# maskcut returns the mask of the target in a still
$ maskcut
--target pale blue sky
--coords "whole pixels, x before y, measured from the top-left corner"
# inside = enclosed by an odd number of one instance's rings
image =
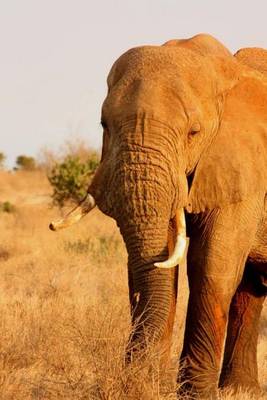
[[[222,1],[202,0],[109,0],[0,0],[0,151],[4,151],[8,156],[8,164],[12,165],[16,156],[22,154],[36,155],[42,146],[47,145],[56,148],[72,135],[76,134],[86,139],[89,145],[100,148],[101,144],[101,130],[99,124],[101,105],[106,93],[106,77],[112,64],[121,53],[134,46],[144,44],[160,44],[172,38],[190,37],[199,32],[206,32],[214,35],[233,51],[241,47],[256,46],[267,48],[267,0],[226,0]]]

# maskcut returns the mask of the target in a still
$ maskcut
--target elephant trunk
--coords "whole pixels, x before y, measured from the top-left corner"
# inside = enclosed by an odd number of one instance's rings
[[[155,263],[159,263],[165,261],[168,257],[168,235],[170,219],[170,215],[166,208],[161,215],[146,215],[145,219],[141,218],[132,223],[131,218],[126,213],[125,218],[120,218],[120,227],[128,252],[128,264],[129,274],[131,278],[130,285],[130,298],[132,306],[132,316],[134,325],[137,324],[135,328],[134,339],[135,345],[137,340],[143,344],[145,338],[153,336],[152,340],[157,341],[161,339],[166,328],[166,324],[171,310],[173,297],[173,272],[169,269],[160,269],[155,267]],[[147,202],[146,207],[151,206]]]
[[[113,186],[115,202],[112,209],[112,216],[117,220],[128,251],[128,260],[130,295],[132,310],[133,323],[137,325],[134,331],[134,343],[140,342],[143,346],[147,336],[158,342],[164,336],[173,305],[176,287],[173,270],[157,268],[155,264],[159,265],[168,259],[169,255],[168,244],[171,222],[175,216],[179,201],[178,185],[174,186],[173,181],[178,181],[177,177],[171,176],[169,165],[163,164],[158,154],[151,154],[151,149],[149,153],[130,152],[130,162],[119,161]]]
[[[143,344],[147,335],[152,336],[157,341],[161,340],[165,335],[168,324],[172,325],[176,292],[176,273],[174,269],[164,268],[158,268],[154,265],[161,266],[169,258],[169,248],[174,247],[171,232],[177,233],[172,220],[177,216],[177,210],[182,210],[187,203],[188,187],[185,173],[186,161],[180,156],[184,154],[183,141],[177,141],[177,133],[156,120],[144,118],[139,120],[135,119],[122,124],[122,129],[111,137],[112,145],[93,181],[89,191],[94,195],[99,209],[114,218],[119,226],[127,248],[128,257],[129,284],[133,323],[137,325],[134,330],[134,339]]]

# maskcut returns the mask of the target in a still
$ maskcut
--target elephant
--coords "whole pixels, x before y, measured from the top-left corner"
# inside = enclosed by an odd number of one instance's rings
[[[262,73],[267,76],[267,50],[260,48],[243,48],[245,49],[241,49],[234,55],[238,60],[238,61]]]
[[[178,382],[178,394],[190,393],[195,398],[216,398],[218,387],[259,389],[256,357],[260,314],[267,290],[267,90],[265,50],[244,50],[234,55],[219,41],[207,34],[199,34],[189,39],[171,40],[160,46],[142,46],[128,50],[113,65],[107,79],[108,92],[102,108],[103,141],[101,162],[89,187],[87,197],[62,220],[51,223],[50,228],[57,231],[77,221],[97,205],[102,212],[115,219],[125,242],[128,254],[128,282],[134,332],[127,353],[129,361],[149,343],[153,343],[164,356],[169,351],[176,307],[178,266],[186,257],[189,288],[189,296],[183,347],[179,363]]]

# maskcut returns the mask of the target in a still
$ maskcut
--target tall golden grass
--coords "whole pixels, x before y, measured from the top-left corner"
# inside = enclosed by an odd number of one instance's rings
[[[171,360],[169,367],[160,372],[157,356],[151,349],[146,360],[126,366],[124,359],[124,353],[130,331],[130,325],[126,269],[127,255],[115,222],[96,210],[78,224],[65,231],[54,233],[48,230],[49,221],[58,216],[59,211],[50,207],[49,200],[51,190],[43,172],[0,172],[0,201],[9,201],[16,206],[16,212],[0,214],[0,381],[0,398],[7,400],[49,399],[104,400],[131,399],[135,400],[176,399],[175,388],[178,355],[181,349],[187,296],[188,292],[184,267],[180,271],[179,294]],[[262,319],[259,343],[259,376],[262,387],[266,383],[267,363],[267,312],[265,307]],[[221,399],[252,399],[249,393],[234,395],[223,393]]]

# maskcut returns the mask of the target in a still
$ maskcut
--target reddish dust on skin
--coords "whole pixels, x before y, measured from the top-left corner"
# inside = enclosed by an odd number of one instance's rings
[[[242,293],[241,291],[237,297],[235,304],[234,303],[235,308],[236,318],[234,319],[233,326],[234,324],[236,330],[238,330],[240,326],[240,321],[242,318],[242,323],[245,324],[249,324],[249,320],[250,322],[254,317],[254,308],[250,306],[252,301],[256,303],[255,299],[248,293]]]
[[[216,358],[219,359],[221,358],[222,348],[222,344],[224,336],[226,324],[226,317],[221,305],[218,302],[214,307],[214,315],[215,335],[215,350]]]

